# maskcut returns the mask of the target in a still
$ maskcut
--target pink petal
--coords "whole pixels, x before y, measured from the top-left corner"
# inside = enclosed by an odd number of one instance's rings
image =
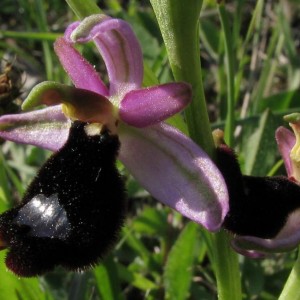
[[[290,156],[290,152],[294,145],[295,145],[296,139],[294,133],[284,127],[279,127],[276,131],[275,136],[278,146],[279,151],[284,161],[284,162],[288,177],[291,177],[293,172],[292,168],[292,164]]]
[[[132,29],[128,23],[122,20],[105,17],[102,15],[93,15],[83,20],[75,30],[76,24],[67,29],[65,36],[70,42],[76,42],[85,43],[93,40],[98,48],[105,62],[110,81],[110,96],[119,95],[119,99],[129,91],[140,87],[142,82],[143,74],[143,66],[142,55],[140,46]]]
[[[120,159],[141,185],[160,201],[173,208],[192,220],[201,224],[209,230],[214,231],[218,230],[222,224],[224,218],[228,211],[228,195],[226,186],[223,178],[218,169],[210,159],[206,153],[191,140],[173,127],[163,123],[143,129],[137,129],[127,126],[121,126],[119,129],[119,135],[121,143]]]
[[[63,38],[58,38],[54,44],[54,49],[59,58],[59,59],[65,70],[68,74],[76,87],[92,91],[99,94],[104,96],[108,96],[108,90],[100,78],[93,66],[88,63],[74,47]]]
[[[192,92],[190,86],[184,83],[171,83],[162,85],[136,90],[128,92],[121,102],[119,111],[120,119],[130,125],[137,127],[144,127],[158,123],[179,112],[185,108],[191,102]]]
[[[268,253],[281,252],[285,252],[290,250],[296,247],[300,242],[300,208],[289,215],[287,222],[283,228],[275,238],[271,239],[264,239],[255,237],[247,236],[236,236],[232,241],[232,246],[240,253],[244,255],[254,257],[254,255],[257,257],[261,257]]]
[[[0,137],[12,141],[20,143],[29,144],[54,151],[56,151],[62,147],[67,140],[70,124],[62,113],[60,105],[49,108],[42,109],[27,113],[11,115],[5,115],[0,118]]]

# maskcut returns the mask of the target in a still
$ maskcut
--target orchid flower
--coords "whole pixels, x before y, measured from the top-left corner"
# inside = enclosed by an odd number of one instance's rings
[[[297,121],[290,124],[294,130],[296,138],[288,128],[280,127],[276,132],[276,139],[287,170],[288,177],[281,176],[265,177],[243,176],[233,150],[226,146],[224,142],[219,142],[217,164],[222,172],[227,184],[230,199],[229,204],[230,208],[222,226],[233,234],[231,244],[235,250],[241,254],[251,257],[256,258],[264,257],[267,253],[288,251],[296,247],[300,242],[300,183],[298,174],[300,157],[299,154],[299,117]],[[296,116],[287,118],[291,122]]]
[[[188,218],[202,225],[210,231],[215,231],[219,229],[228,210],[228,198],[226,185],[222,176],[218,169],[205,152],[190,139],[175,128],[162,122],[188,105],[191,99],[191,87],[184,83],[171,83],[150,87],[142,88],[143,68],[141,49],[131,28],[126,22],[103,15],[93,15],[80,22],[75,22],[67,28],[63,37],[57,39],[54,46],[61,63],[76,87],[68,86],[53,82],[44,82],[36,86],[31,92],[23,105],[23,109],[29,109],[36,105],[45,104],[50,107],[17,115],[7,115],[0,118],[0,137],[20,143],[31,144],[57,152],[66,142],[72,120],[78,120],[94,124],[104,124],[112,132],[119,136],[121,146],[118,157],[140,184],[158,200],[176,210]],[[85,44],[90,41],[94,42],[105,62],[109,79],[109,88],[105,85],[95,70],[74,47],[77,43]],[[90,126],[91,132],[94,126]]]
[[[93,15],[80,22],[75,22],[68,27],[63,37],[57,39],[54,48],[62,65],[74,83],[75,87],[53,82],[44,82],[34,87],[21,107],[26,110],[43,103],[49,107],[16,115],[7,115],[0,118],[0,137],[13,141],[38,146],[55,152],[43,166],[37,176],[29,186],[20,205],[0,215],[0,249],[10,248],[5,262],[9,269],[20,276],[35,276],[51,270],[55,265],[61,265],[72,270],[83,269],[96,263],[109,249],[116,240],[117,234],[124,220],[124,187],[115,165],[115,160],[117,156],[138,182],[158,200],[212,231],[219,230],[228,210],[228,196],[225,182],[219,170],[205,152],[181,132],[163,121],[184,109],[191,102],[191,87],[185,83],[171,83],[142,88],[143,66],[141,49],[131,28],[126,22],[101,15]],[[106,65],[109,81],[109,88],[105,85],[93,67],[75,48],[75,44],[91,42],[95,43]]]

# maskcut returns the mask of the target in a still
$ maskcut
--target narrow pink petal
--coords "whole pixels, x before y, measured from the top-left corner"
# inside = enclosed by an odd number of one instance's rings
[[[290,214],[286,223],[284,227],[275,238],[271,239],[264,239],[255,237],[247,236],[236,236],[232,241],[232,246],[240,253],[244,255],[253,257],[253,255],[262,256],[268,253],[286,252],[296,247],[300,242],[300,208],[298,210]]]
[[[140,87],[142,82],[143,74],[143,65],[141,48],[133,31],[129,24],[123,20],[106,17],[102,15],[93,15],[83,20],[78,27],[71,32],[71,29],[67,29],[65,37],[70,40],[68,41],[85,43],[93,40],[98,48],[105,62],[110,81],[110,95],[123,95],[129,91]],[[76,24],[71,28],[76,28]]]
[[[56,151],[62,147],[67,140],[70,124],[62,113],[60,105],[49,108],[42,109],[27,113],[11,115],[7,115],[0,117],[0,137],[12,141],[25,144],[29,144],[54,151]]]
[[[75,86],[78,88],[89,90],[104,96],[108,96],[108,90],[100,78],[93,66],[89,64],[73,46],[63,38],[58,38],[54,44],[54,49],[59,58],[59,59],[65,70],[67,72]]]
[[[140,184],[153,195],[156,199],[173,208],[192,220],[201,224],[209,230],[214,231],[218,230],[222,224],[224,218],[228,211],[228,195],[226,186],[223,178],[218,169],[210,159],[206,153],[191,140],[173,127],[163,123],[143,129],[138,129],[127,126],[120,126],[119,135],[121,143],[120,159]]]
[[[131,91],[127,93],[121,102],[119,111],[120,119],[126,123],[135,127],[144,127],[158,123],[179,112],[185,108],[191,102],[192,92],[190,86],[184,83],[170,83],[157,86]]]
[[[278,146],[279,151],[283,159],[287,173],[288,177],[292,176],[292,172],[293,172],[292,168],[292,164],[290,156],[290,152],[293,147],[295,144],[296,140],[295,136],[292,131],[284,127],[279,127],[276,131],[275,136]]]

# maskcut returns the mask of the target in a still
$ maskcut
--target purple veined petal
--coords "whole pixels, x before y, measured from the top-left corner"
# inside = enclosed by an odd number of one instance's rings
[[[232,241],[232,245],[234,249],[238,252],[244,255],[253,257],[253,255],[259,256],[263,256],[268,253],[281,252],[285,252],[291,250],[297,246],[300,242],[300,208],[289,215],[288,219],[283,229],[279,232],[277,236],[271,239],[265,239],[249,236],[236,236]]]
[[[291,150],[295,144],[296,140],[295,136],[292,131],[284,127],[279,127],[276,131],[275,136],[278,146],[279,151],[283,159],[287,173],[288,177],[292,176],[293,171],[292,166],[292,164],[290,156],[290,152]]]
[[[119,113],[120,119],[126,123],[135,127],[144,127],[158,123],[179,112],[185,108],[191,102],[192,92],[190,86],[184,83],[169,83],[152,87],[131,91],[125,95],[120,104],[120,108]]]
[[[143,77],[143,65],[141,48],[133,31],[129,24],[123,20],[110,18],[103,15],[93,15],[84,19],[76,29],[71,34],[69,30],[68,31],[70,41],[85,43],[94,40],[94,41],[102,56],[106,65],[110,81],[110,95],[113,96],[118,95],[119,99],[130,90],[140,88]]]
[[[63,114],[60,105],[26,113],[11,115],[5,115],[0,118],[0,137],[15,142],[34,145],[48,150],[57,151],[63,146],[67,139],[69,131],[70,123]]]
[[[226,186],[223,178],[218,169],[210,159],[206,153],[191,140],[173,127],[163,123],[142,129],[137,129],[132,127],[121,125],[119,129],[119,137],[121,142],[120,159],[140,184],[153,195],[156,199],[173,208],[185,216],[196,222],[201,224],[210,231],[215,231],[219,229],[228,210],[228,195]]]
[[[66,72],[67,72],[75,86],[78,88],[89,90],[104,96],[108,96],[108,90],[107,88],[100,78],[98,74],[91,64],[83,58],[81,54],[68,42],[63,38],[58,38],[54,44],[54,49],[58,57]]]

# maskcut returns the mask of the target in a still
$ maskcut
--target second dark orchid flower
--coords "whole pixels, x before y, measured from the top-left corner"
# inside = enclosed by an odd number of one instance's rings
[[[222,140],[222,134],[217,134],[219,140],[217,154],[217,164],[225,178],[229,194],[229,204],[230,208],[222,226],[234,234],[231,242],[234,249],[241,254],[252,257],[262,257],[269,253],[289,251],[297,246],[300,241],[300,190],[299,163],[300,159],[299,152],[299,117],[295,122],[295,114],[286,118],[289,122],[294,131],[295,135],[289,130],[283,127],[279,128],[276,133],[276,140],[278,144],[280,152],[284,160],[288,176],[260,177],[242,175],[235,153]]]

